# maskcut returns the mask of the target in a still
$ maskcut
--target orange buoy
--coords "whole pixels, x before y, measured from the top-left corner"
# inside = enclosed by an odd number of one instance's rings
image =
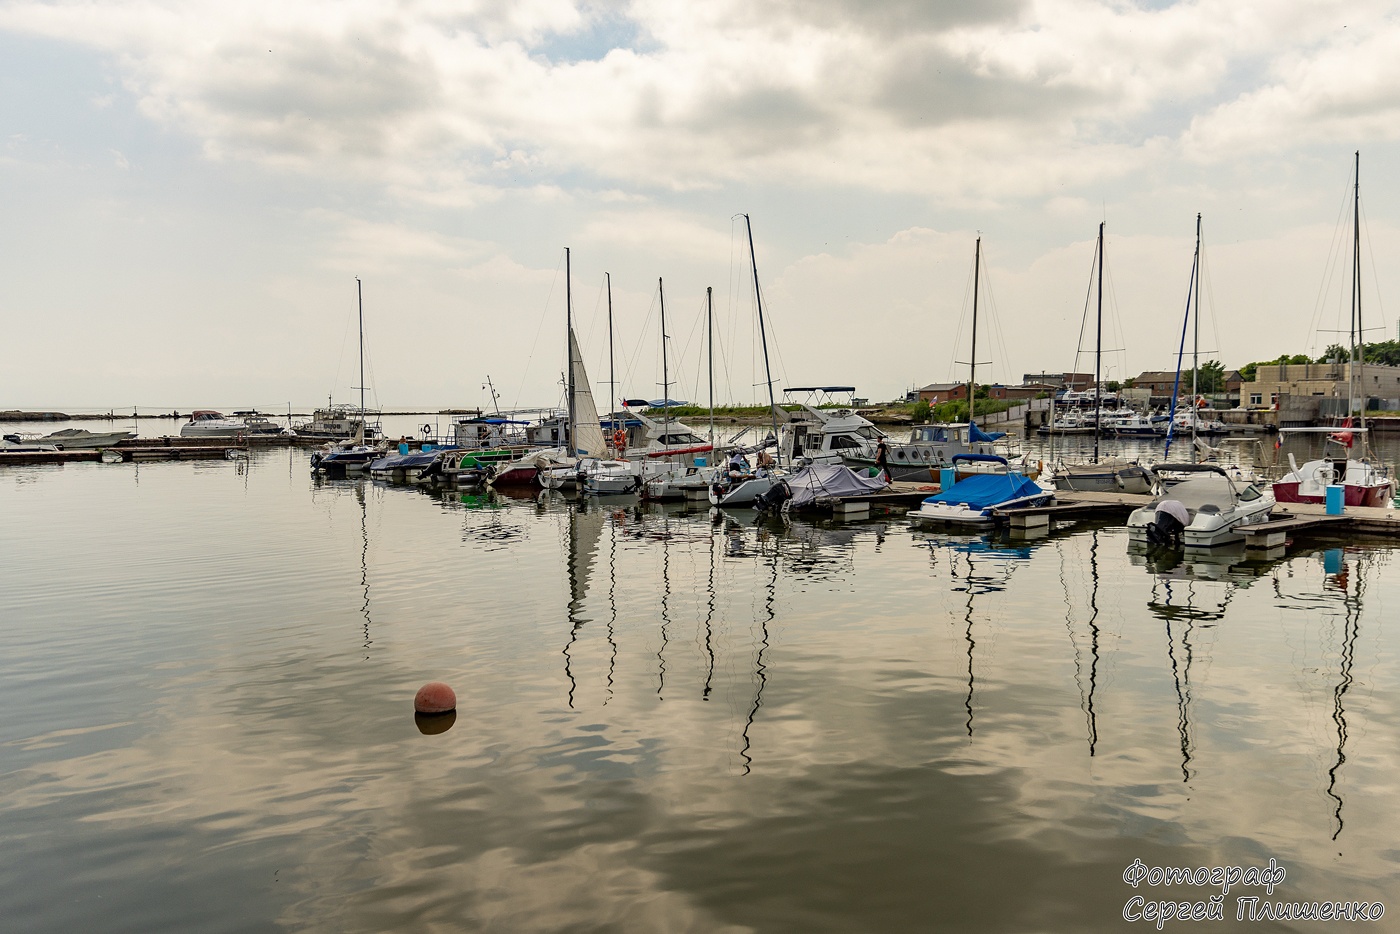
[[[456,710],[456,699],[455,694],[451,687],[444,683],[434,681],[423,685],[418,691],[414,699],[415,712],[419,714],[443,714]]]

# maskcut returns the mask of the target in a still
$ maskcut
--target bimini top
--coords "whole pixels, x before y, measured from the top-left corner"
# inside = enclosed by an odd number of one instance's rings
[[[1036,495],[1044,492],[1035,482],[1020,474],[1009,473],[1005,474],[977,474],[956,482],[947,489],[925,499],[923,503],[963,504],[975,509],[985,509],[1013,500]]]

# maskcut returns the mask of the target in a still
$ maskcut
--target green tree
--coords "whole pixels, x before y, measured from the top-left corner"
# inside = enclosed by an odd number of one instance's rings
[[[1364,362],[1393,366],[1400,366],[1400,341],[1394,340],[1364,344]]]
[[[1343,362],[1350,360],[1350,352],[1345,348],[1339,344],[1334,343],[1328,346],[1325,350],[1322,355],[1317,358],[1315,362],[1321,364],[1326,364],[1334,361]]]
[[[1200,365],[1196,377],[1196,385],[1199,392],[1204,393],[1220,393],[1225,391],[1225,367],[1219,360],[1210,360]],[[1189,385],[1189,374],[1183,374],[1183,385]]]
[[[912,419],[914,423],[925,423],[930,420],[931,408],[930,404],[924,400],[920,400],[913,405],[911,413]]]
[[[1304,354],[1296,354],[1292,355],[1284,354],[1275,359],[1251,362],[1240,368],[1241,377],[1245,381],[1254,381],[1257,375],[1257,367],[1267,365],[1300,365],[1314,363],[1313,359]]]

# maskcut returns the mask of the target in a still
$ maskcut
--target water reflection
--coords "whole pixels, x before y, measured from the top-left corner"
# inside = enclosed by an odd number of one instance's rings
[[[127,477],[72,469],[37,483],[0,482],[4,589],[0,830],[15,851],[0,869],[0,914],[20,930],[96,929],[114,909],[145,929],[269,928],[558,930],[589,927],[646,930],[1113,930],[1121,926],[1122,868],[1136,856],[1163,865],[1228,865],[1275,855],[1289,866],[1288,898],[1360,897],[1394,890],[1394,834],[1395,638],[1378,620],[1398,590],[1386,550],[1361,545],[1269,561],[1200,562],[1126,554],[1121,528],[1085,526],[1030,544],[914,532],[901,523],[752,522],[753,517],[558,496],[515,501],[310,479],[302,464],[285,473],[259,460],[237,488],[180,465],[151,466],[138,500]],[[461,718],[450,732],[427,743],[405,715],[411,690],[430,678],[454,685]],[[121,525],[137,530],[121,556],[90,529]],[[77,680],[94,702],[77,709],[57,703]]]

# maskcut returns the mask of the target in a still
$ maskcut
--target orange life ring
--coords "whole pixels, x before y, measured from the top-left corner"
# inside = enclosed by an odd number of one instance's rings
[[[625,451],[627,444],[627,434],[625,430],[621,429],[616,429],[612,436],[613,446],[620,451]]]

